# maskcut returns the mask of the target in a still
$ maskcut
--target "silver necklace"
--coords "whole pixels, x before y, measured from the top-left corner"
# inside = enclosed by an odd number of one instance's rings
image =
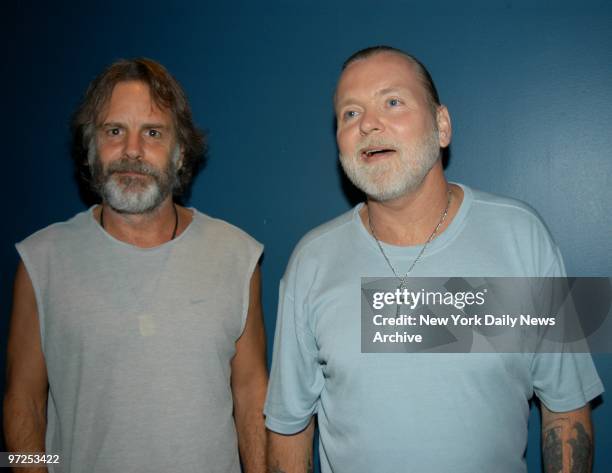
[[[401,276],[394,267],[384,250],[380,241],[376,235],[374,226],[372,222],[370,209],[368,209],[368,222],[371,233],[374,238],[383,257],[395,276],[400,281],[399,290],[407,289],[408,285],[407,283],[409,275],[424,253],[428,245],[433,239],[446,218],[449,210],[452,194],[450,188],[447,192],[448,199],[444,210],[439,221],[426,241],[421,248],[421,249],[417,256],[412,263],[404,276]]]

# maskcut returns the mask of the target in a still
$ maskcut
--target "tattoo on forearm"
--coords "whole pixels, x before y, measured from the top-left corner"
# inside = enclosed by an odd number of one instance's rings
[[[570,426],[570,419],[564,418],[556,419],[556,420],[544,429],[542,449],[545,473],[562,473],[564,471],[564,447],[569,448],[569,452],[566,452],[565,459],[569,461],[570,473],[589,473],[591,470],[592,448],[592,441],[591,437],[581,422],[576,422]]]
[[[582,423],[576,422],[573,427],[573,429],[576,433],[574,438],[567,440],[572,449],[572,458],[571,473],[588,473],[590,470],[592,451],[592,442],[591,438],[585,429]]]
[[[313,468],[312,458],[310,453],[308,456],[307,467],[307,473],[313,473],[314,469]]]
[[[542,451],[545,471],[547,473],[561,473],[563,460],[562,453],[562,445],[560,436],[562,429],[561,427],[554,427],[544,431]]]

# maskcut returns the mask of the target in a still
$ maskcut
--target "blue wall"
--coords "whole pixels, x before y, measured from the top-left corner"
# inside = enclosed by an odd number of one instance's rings
[[[164,63],[186,87],[198,124],[210,131],[210,162],[193,187],[190,204],[242,227],[266,245],[263,294],[270,345],[276,315],[277,285],[294,244],[309,229],[348,209],[351,204],[343,191],[336,159],[331,99],[340,64],[354,50],[382,42],[412,51],[429,67],[453,119],[454,131],[448,177],[481,189],[526,200],[541,213],[563,251],[569,275],[612,276],[612,4],[608,1],[583,1],[579,7],[568,1],[439,1],[429,8],[423,2],[354,0],[279,2],[185,2],[182,6],[159,2],[108,2],[74,6],[24,3],[5,13],[5,90],[3,178],[2,196],[5,225],[1,234],[1,334],[4,347],[12,279],[17,258],[12,244],[53,221],[64,220],[82,208],[69,157],[68,119],[88,82],[107,64],[120,57],[147,56]],[[594,413],[597,432],[596,472],[609,471],[612,453],[602,447],[612,439],[612,404],[605,399]],[[531,471],[539,471],[538,418],[534,412],[527,455]],[[612,387],[612,355],[599,355],[595,360],[606,385]]]

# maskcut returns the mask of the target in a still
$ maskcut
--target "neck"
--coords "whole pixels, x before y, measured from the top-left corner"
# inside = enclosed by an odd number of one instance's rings
[[[426,242],[440,221],[448,204],[448,212],[436,235],[440,235],[448,226],[459,209],[463,196],[462,189],[454,185],[449,185],[443,173],[442,165],[438,161],[426,176],[418,188],[396,199],[382,202],[369,199],[361,214],[365,227],[369,229],[368,218],[372,221],[378,239],[391,244],[402,246],[421,245]],[[451,193],[449,206],[449,192]]]
[[[158,246],[171,240],[173,236],[178,214],[179,222],[175,236],[179,234],[185,225],[181,225],[181,218],[184,210],[175,205],[170,195],[160,206],[150,212],[139,214],[130,214],[117,212],[105,203],[98,207],[93,215],[100,221],[103,216],[103,228],[116,239],[143,248],[149,248]]]

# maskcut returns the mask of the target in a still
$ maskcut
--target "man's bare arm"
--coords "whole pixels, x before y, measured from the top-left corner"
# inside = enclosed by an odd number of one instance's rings
[[[590,473],[592,466],[593,444],[593,436],[589,405],[571,412],[552,412],[542,405],[542,449],[544,468],[545,473]]]
[[[314,429],[314,417],[307,427],[302,431],[293,435],[284,435],[268,431],[268,473],[313,473],[313,453],[312,449]]]
[[[257,266],[251,278],[249,304],[245,328],[236,345],[236,353],[232,361],[232,374],[231,381],[234,403],[234,414],[242,463],[246,473],[264,473],[266,466],[266,440],[263,411],[268,379],[265,358],[265,334],[260,294],[260,270]]]
[[[38,314],[34,292],[30,278],[21,261],[16,272],[7,354],[7,380],[3,406],[4,410],[4,433],[7,450],[14,452],[45,452],[46,408],[48,385],[47,372],[41,345]],[[46,467],[36,469],[18,469],[21,473],[32,472],[46,472]]]

